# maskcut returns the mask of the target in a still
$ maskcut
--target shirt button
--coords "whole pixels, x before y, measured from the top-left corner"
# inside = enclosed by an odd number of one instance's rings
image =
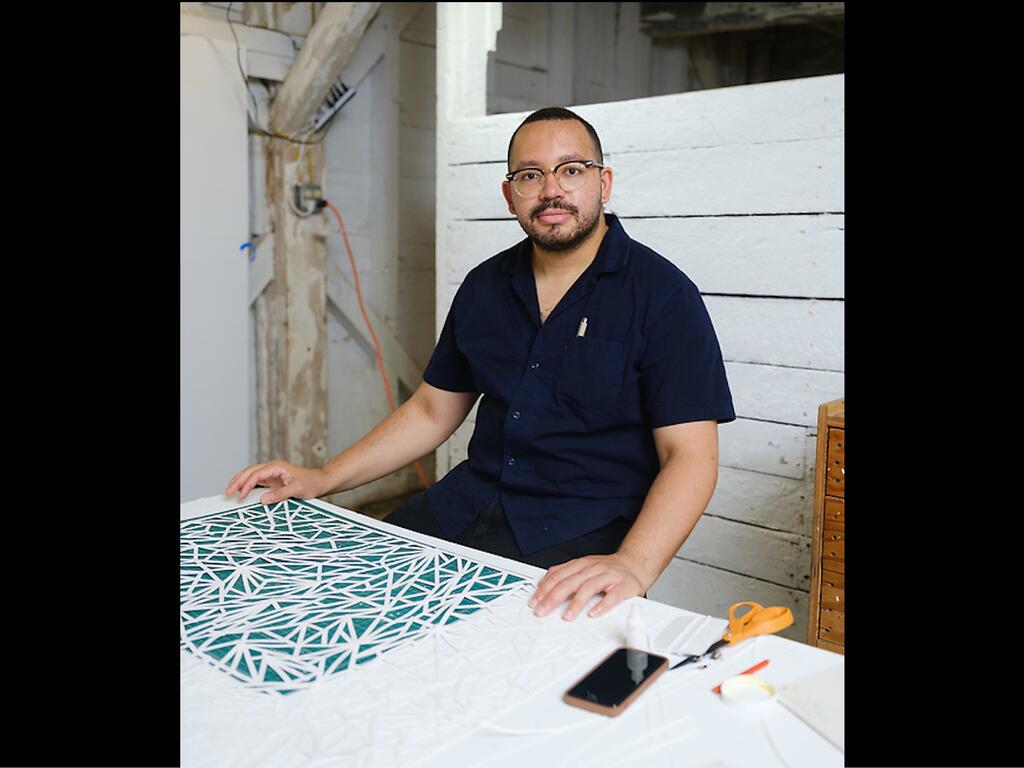
[[[534,361],[530,363],[530,367],[531,369],[535,369],[539,367],[539,362]]]
[[[513,466],[515,463],[515,458],[509,458],[507,462],[508,466]]]
[[[513,419],[519,419],[521,414],[520,415],[520,411],[516,410],[512,413]]]

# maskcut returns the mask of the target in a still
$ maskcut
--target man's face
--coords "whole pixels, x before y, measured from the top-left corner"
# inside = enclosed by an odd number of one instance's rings
[[[573,249],[589,236],[599,224],[603,205],[611,196],[612,170],[592,167],[586,171],[586,181],[579,189],[569,192],[562,189],[550,168],[568,160],[592,160],[599,163],[596,149],[585,127],[577,120],[546,120],[526,124],[517,132],[512,149],[510,172],[529,167],[541,168],[545,171],[543,188],[531,197],[523,197],[514,190],[508,181],[503,182],[502,189],[511,213],[516,216],[522,228],[535,244],[547,250],[560,251]]]

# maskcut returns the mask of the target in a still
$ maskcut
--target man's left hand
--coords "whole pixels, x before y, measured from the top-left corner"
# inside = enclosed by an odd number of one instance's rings
[[[595,555],[579,558],[550,568],[528,603],[537,617],[543,617],[571,596],[572,600],[561,618],[572,621],[595,594],[604,593],[604,598],[587,613],[592,618],[602,615],[625,599],[642,594],[646,590],[637,572],[638,568],[623,556],[617,553],[610,555]]]

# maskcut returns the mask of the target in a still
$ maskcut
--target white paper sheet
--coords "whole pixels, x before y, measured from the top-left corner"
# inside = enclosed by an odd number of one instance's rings
[[[842,663],[795,681],[781,687],[779,694],[779,701],[808,725],[831,742],[840,750],[844,750],[844,691],[845,667]]]

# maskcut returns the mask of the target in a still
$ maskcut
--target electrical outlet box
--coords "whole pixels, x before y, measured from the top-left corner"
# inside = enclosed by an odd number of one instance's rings
[[[322,193],[320,185],[307,183],[294,184],[295,207],[300,213],[305,214],[314,213],[317,209],[317,204],[322,198]]]

